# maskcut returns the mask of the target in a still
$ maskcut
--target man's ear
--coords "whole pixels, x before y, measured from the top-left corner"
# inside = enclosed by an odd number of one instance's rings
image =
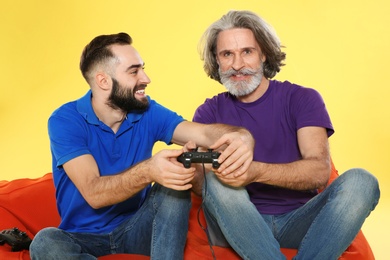
[[[261,58],[260,56],[262,62],[264,63],[266,60],[266,56],[263,54],[261,54]]]
[[[111,80],[110,76],[107,74],[103,72],[98,72],[95,76],[95,82],[97,86],[103,90],[109,90],[111,87],[111,83],[110,85]]]

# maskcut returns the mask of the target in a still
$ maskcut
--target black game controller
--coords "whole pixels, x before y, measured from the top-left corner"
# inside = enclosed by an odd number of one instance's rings
[[[219,159],[220,153],[218,152],[214,152],[210,149],[206,152],[198,152],[196,148],[194,151],[189,152],[185,152],[178,157],[177,160],[182,163],[185,168],[189,168],[191,167],[191,163],[211,163],[214,169],[218,169],[220,165],[218,162],[218,157]]]
[[[11,246],[11,250],[15,252],[16,251],[20,251],[24,249],[28,250],[30,245],[32,241],[27,235],[26,233],[21,231],[17,228],[15,226],[15,228],[3,230],[0,233],[0,245],[2,245],[5,243],[9,244]]]

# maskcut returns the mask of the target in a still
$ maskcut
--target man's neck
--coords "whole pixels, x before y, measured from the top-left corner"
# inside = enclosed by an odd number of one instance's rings
[[[115,134],[118,130],[123,121],[125,120],[127,115],[123,111],[118,109],[114,109],[105,103],[104,101],[95,99],[96,98],[92,97],[92,106],[95,113],[101,122],[102,122],[108,126],[112,129]]]

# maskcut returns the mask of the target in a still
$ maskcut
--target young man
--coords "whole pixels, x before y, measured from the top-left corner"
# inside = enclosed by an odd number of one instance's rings
[[[206,216],[212,244],[223,246],[231,246],[243,259],[284,259],[279,247],[299,249],[296,259],[337,259],[350,244],[360,229],[365,219],[375,207],[379,199],[378,179],[363,169],[353,169],[344,173],[321,193],[317,191],[326,187],[331,169],[328,140],[334,131],[324,103],[321,97],[315,90],[299,86],[286,81],[282,82],[271,79],[279,72],[285,58],[279,40],[271,27],[254,13],[247,11],[230,11],[207,29],[203,37],[202,57],[207,75],[224,85],[228,92],[222,93],[206,100],[196,111],[193,121],[204,123],[223,123],[244,127],[250,131],[255,139],[254,159],[247,172],[210,172],[206,174],[207,190],[203,189],[204,209]]]
[[[218,124],[206,125],[185,121],[182,117],[162,106],[146,95],[146,88],[150,81],[144,70],[144,62],[132,44],[132,38],[126,33],[109,35],[101,35],[92,40],[85,48],[81,56],[80,69],[90,88],[86,95],[78,100],[63,105],[51,115],[48,125],[53,162],[53,176],[56,189],[57,206],[61,217],[61,222],[59,228],[47,228],[40,231],[35,237],[30,248],[32,259],[95,259],[100,256],[117,253],[132,253],[150,255],[154,259],[182,259],[188,228],[188,217],[190,206],[190,190],[196,168],[185,169],[176,159],[182,152],[197,145],[218,149],[222,146],[226,148],[219,158],[221,171],[246,171],[252,159],[254,142],[250,133],[242,128]],[[152,156],[152,148],[157,140],[187,146],[180,150],[163,150]]]

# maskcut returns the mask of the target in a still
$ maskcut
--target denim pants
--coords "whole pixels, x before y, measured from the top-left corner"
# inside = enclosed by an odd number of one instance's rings
[[[189,211],[191,206],[191,202],[190,191],[175,191],[164,187],[158,184],[154,184],[146,200],[137,213],[124,222],[109,234],[76,233],[72,233],[56,228],[46,228],[37,233],[30,247],[30,254],[33,260],[50,259],[64,259],[68,260],[72,259],[95,259],[100,256],[119,253],[128,253],[150,255],[152,259],[183,259],[184,250],[188,228]]]
[[[378,203],[380,194],[378,182],[374,176],[362,169],[352,169],[340,175],[324,190],[301,207],[291,212],[281,215],[270,215],[260,214],[250,200],[246,188],[233,188],[221,183],[213,173],[206,174],[206,180],[203,192],[203,207],[205,214],[209,236],[212,244],[227,247],[231,247],[244,259],[267,259],[272,260],[285,259],[279,247],[299,249],[295,259],[305,259],[309,260],[318,259],[323,260],[328,259],[335,260],[346,250],[361,228],[366,218]]]

